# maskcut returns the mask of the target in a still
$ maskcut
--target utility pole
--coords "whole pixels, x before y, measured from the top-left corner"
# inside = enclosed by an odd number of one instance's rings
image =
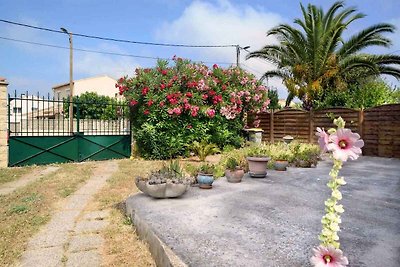
[[[241,49],[245,50],[251,47],[249,46],[247,46],[243,47],[243,48],[238,45],[236,45],[236,63],[237,67],[240,67],[240,51]]]
[[[73,132],[73,91],[74,87],[73,78],[73,48],[72,33],[67,31],[65,28],[60,28],[62,32],[66,33],[69,37],[70,51],[70,67],[69,74],[70,82],[69,80],[70,88],[70,93],[69,114],[69,128],[72,134]]]

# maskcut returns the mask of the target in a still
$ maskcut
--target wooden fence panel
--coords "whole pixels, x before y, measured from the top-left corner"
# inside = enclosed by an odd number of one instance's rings
[[[281,141],[283,136],[287,135],[291,135],[297,140],[304,142],[309,142],[310,122],[310,117],[309,112],[304,111],[295,109],[287,109],[285,110],[278,111],[274,113],[274,133],[273,131],[274,140]]]
[[[363,137],[365,144],[363,151],[363,155],[369,155],[385,157],[393,157],[400,158],[400,104],[394,104],[392,105],[385,105],[365,110],[364,112],[363,131]]]
[[[295,139],[304,142],[317,142],[317,138],[315,135],[316,126],[327,129],[334,127],[332,120],[327,114],[332,114],[336,117],[341,116],[346,122],[346,128],[350,128],[354,132],[358,132],[365,142],[363,150],[363,155],[400,158],[400,104],[393,104],[391,105],[385,105],[361,111],[345,108],[335,108],[325,109],[320,111],[310,112],[294,109],[287,109],[269,113],[259,114],[260,126],[264,131],[263,137],[263,141],[281,141],[283,136],[288,135],[295,137]]]

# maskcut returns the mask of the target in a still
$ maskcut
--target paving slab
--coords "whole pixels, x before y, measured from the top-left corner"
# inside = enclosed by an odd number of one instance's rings
[[[85,251],[95,249],[101,247],[104,241],[103,239],[100,235],[96,234],[91,234],[87,235],[79,235],[73,236],[69,242],[69,246],[68,250],[71,252]]]
[[[102,220],[84,220],[77,222],[76,226],[74,230],[77,233],[98,232],[105,228],[108,224],[108,221]]]
[[[74,253],[70,253],[67,255],[68,261],[67,259],[66,266],[69,267],[79,267],[88,266],[86,267],[100,266],[101,262],[101,256],[97,250],[92,250],[88,251],[82,251]]]
[[[127,211],[132,217],[135,224],[140,223],[141,235],[145,239],[154,234],[188,266],[310,266],[311,249],[319,244],[317,237],[321,230],[320,220],[324,214],[324,202],[328,197],[330,192],[326,185],[329,179],[328,173],[333,165],[328,159],[319,163],[318,168],[289,168],[287,172],[269,171],[267,178],[257,179],[246,177],[241,183],[235,184],[228,183],[224,178],[217,180],[210,191],[192,187],[180,199],[153,199],[140,193],[127,199]],[[342,232],[339,233],[341,245],[352,266],[374,266],[399,267],[400,257],[400,160],[371,157],[361,157],[358,161],[346,162],[340,174],[344,176],[348,184],[341,188],[345,212],[342,216]]]
[[[44,267],[42,266],[51,267],[55,267],[62,266],[63,247],[61,246],[57,246],[59,247],[39,248],[41,249],[31,250],[29,251],[22,256],[22,264],[19,266],[26,267]]]

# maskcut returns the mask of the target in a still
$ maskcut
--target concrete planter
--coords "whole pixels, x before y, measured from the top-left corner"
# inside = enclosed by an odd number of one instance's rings
[[[237,170],[227,170],[225,171],[225,175],[227,179],[228,182],[233,183],[237,183],[241,182],[244,175],[244,170],[240,169],[235,169]]]
[[[267,164],[270,159],[269,157],[247,157],[247,159],[249,166],[249,173],[251,177],[256,178],[264,178],[267,174]]]
[[[286,171],[287,169],[288,163],[289,165],[288,161],[284,160],[276,160],[274,163],[274,169],[278,171]]]
[[[170,182],[158,184],[150,184],[149,182],[142,180],[137,180],[135,181],[137,188],[145,194],[155,198],[173,198],[178,197],[182,195],[187,191],[188,185],[183,183],[172,183]]]
[[[212,174],[199,173],[197,177],[197,180],[200,188],[205,189],[211,189],[212,187],[212,183],[214,182],[214,178]]]

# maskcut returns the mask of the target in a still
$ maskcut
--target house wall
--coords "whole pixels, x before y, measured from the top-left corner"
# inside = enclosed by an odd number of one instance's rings
[[[119,92],[117,88],[115,88],[116,80],[113,79],[107,76],[100,76],[102,77],[88,78],[89,79],[76,80],[74,83],[74,90],[73,95],[80,95],[86,92],[94,92],[98,94],[98,95],[102,95],[112,97],[119,97]],[[57,100],[59,95],[61,99],[69,96],[69,84],[54,89],[54,95]]]
[[[13,122],[18,122],[23,118],[27,116],[27,113],[30,113],[38,110],[42,108],[44,102],[39,100],[41,99],[35,96],[27,96],[23,95],[17,99],[13,100],[10,101],[10,121]],[[46,107],[50,106],[46,102]],[[50,103],[51,106],[53,104],[51,103]]]
[[[5,81],[1,81],[0,79],[0,167],[7,167],[8,165],[8,157],[7,126],[7,87],[8,83]]]

